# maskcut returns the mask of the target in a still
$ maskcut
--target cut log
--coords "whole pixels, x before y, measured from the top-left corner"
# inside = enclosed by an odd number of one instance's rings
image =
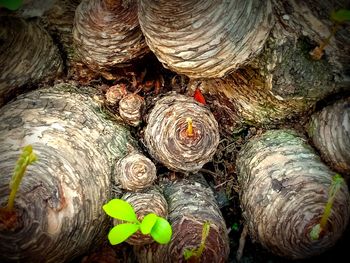
[[[129,191],[136,192],[151,186],[156,178],[157,172],[155,164],[148,158],[142,154],[138,152],[131,152],[122,158],[117,162],[115,170],[116,172],[116,180],[117,184],[120,184],[120,188],[124,189]]]
[[[31,144],[39,160],[29,167],[21,184],[15,200],[15,210],[17,214],[18,223],[15,230],[11,231],[3,228],[0,231],[0,261],[31,262],[67,262],[95,247],[107,238],[107,231],[111,221],[102,209],[103,205],[108,202],[112,195],[111,191],[114,174],[114,163],[134,148],[134,141],[126,129],[107,120],[101,111],[99,105],[91,99],[92,89],[77,88],[68,84],[61,84],[50,88],[40,89],[24,95],[0,109],[0,174],[1,178],[0,189],[0,204],[5,204],[9,194],[9,184],[20,149],[26,145]]]
[[[135,246],[134,249],[139,263],[172,263],[188,262],[184,256],[186,250],[198,249],[201,243],[203,229],[206,222],[209,224],[209,231],[204,243],[204,249],[199,258],[192,258],[193,262],[205,262],[210,263],[227,262],[229,251],[229,241],[225,221],[217,204],[212,191],[207,185],[203,177],[193,175],[187,179],[180,179],[166,184],[164,190],[164,194],[167,200],[169,208],[169,212],[168,219],[171,224],[173,231],[171,242],[165,245],[160,245],[156,243],[146,246]]]
[[[109,79],[113,78],[108,71],[121,64],[129,62],[133,59],[139,58],[146,54],[149,50],[146,44],[139,26],[137,15],[137,5],[136,0],[82,0],[76,10],[73,31],[73,37],[75,45],[74,49],[78,57],[90,68],[102,74]]]
[[[6,16],[0,16],[0,66],[1,70],[0,79],[0,107],[16,95],[24,85],[28,86],[35,85],[40,81],[49,81],[59,76],[63,68],[63,63],[58,50],[48,33],[35,21],[27,21],[21,18]]]
[[[245,64],[261,50],[273,24],[272,19],[272,8],[270,0],[261,1],[253,0],[219,1],[207,0],[202,1],[190,0],[139,0],[139,16],[140,24],[148,45],[165,67],[193,78],[215,78],[224,76],[227,72],[236,69]]]
[[[214,154],[219,143],[219,128],[217,122],[211,112],[202,104],[190,97],[174,93],[171,93],[159,99],[147,117],[147,125],[144,131],[144,141],[151,156],[156,160],[172,170],[185,172],[194,171],[198,171],[206,163],[210,161]]]
[[[317,149],[318,149],[321,155],[328,164],[333,168],[344,175],[350,176],[350,97],[336,102],[335,103],[324,108],[319,112],[313,114],[308,125],[308,133]]]
[[[314,240],[310,234],[313,227],[319,224],[324,212],[329,196],[333,178],[336,173],[330,170],[326,165],[322,163],[319,157],[305,141],[290,130],[271,130],[248,141],[239,153],[237,161],[238,178],[240,186],[240,199],[243,216],[249,229],[250,236],[270,251],[281,256],[294,259],[305,258],[320,254],[334,245],[341,236],[348,224],[350,213],[350,197],[347,185],[343,182],[335,195],[330,215],[322,232],[318,239]]]

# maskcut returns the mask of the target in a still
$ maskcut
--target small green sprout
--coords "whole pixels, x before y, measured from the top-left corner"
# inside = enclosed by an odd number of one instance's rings
[[[336,195],[339,190],[344,182],[344,179],[338,174],[337,174],[333,176],[331,185],[329,190],[327,203],[326,203],[323,214],[321,218],[320,223],[316,225],[312,228],[310,232],[310,236],[312,240],[318,240],[322,231],[324,230],[327,224],[327,222],[331,213],[331,211],[334,201]]]
[[[18,190],[20,184],[27,168],[27,166],[31,164],[37,160],[37,156],[36,155],[33,151],[32,145],[28,145],[24,147],[20,156],[16,163],[13,176],[12,176],[10,184],[10,188],[11,190],[7,205],[5,209],[9,211],[13,211],[15,197]]]
[[[195,262],[199,262],[201,256],[205,248],[205,246],[206,240],[209,234],[210,226],[210,221],[209,223],[208,221],[203,224],[202,233],[201,242],[198,248],[189,249],[185,249],[184,253],[183,254],[184,257],[187,261],[191,259]]]
[[[113,199],[103,206],[103,210],[107,213],[106,214],[112,217],[126,222],[115,226],[111,229],[108,235],[109,242],[113,245],[116,245],[122,243],[139,230],[145,235],[151,235],[153,239],[157,242],[161,244],[165,244],[169,242],[171,238],[172,234],[172,230],[171,226],[167,220],[152,213],[146,215],[141,222],[137,219],[136,214],[132,206],[127,202],[121,199]]]
[[[0,7],[4,7],[10,10],[14,11],[21,7],[23,0],[0,0]]]
[[[236,222],[232,225],[231,229],[235,231],[236,232],[238,232],[239,228],[239,224]]]
[[[339,23],[343,23],[347,21],[350,21],[350,10],[346,9],[339,9],[339,10],[331,12],[331,19],[336,22]]]
[[[11,229],[15,227],[16,221],[17,216],[14,210],[14,201],[20,184],[22,180],[28,165],[29,165],[36,161],[37,157],[33,150],[32,145],[28,145],[23,148],[22,152],[17,161],[14,169],[14,173],[9,184],[10,192],[9,198],[6,207],[0,207],[0,224],[4,225],[7,229]]]

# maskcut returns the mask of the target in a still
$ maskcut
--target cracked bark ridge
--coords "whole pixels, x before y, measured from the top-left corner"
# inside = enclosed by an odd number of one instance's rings
[[[178,73],[187,75],[192,78],[212,78],[221,77],[230,71],[238,68],[247,63],[250,59],[258,54],[262,48],[271,28],[274,24],[272,20],[272,7],[270,1],[241,0],[235,1],[204,0],[206,1],[186,0],[169,1],[165,0],[139,0],[139,19],[141,28],[145,36],[147,44],[164,66]]]
[[[148,49],[139,26],[137,15],[137,5],[136,0],[83,0],[76,9],[73,32],[73,37],[75,45],[75,51],[83,62],[91,69],[101,72],[107,72],[114,67],[124,63],[129,62],[133,59],[141,57],[147,53]]]
[[[153,188],[149,188],[140,193],[127,193],[122,196],[122,199],[128,202],[133,207],[139,221],[141,222],[146,215],[150,213],[154,213],[157,215],[166,219],[168,215],[168,206],[167,202],[162,193],[158,188],[154,187]],[[143,245],[153,243],[154,239],[149,235],[144,235],[139,231],[138,231],[129,238],[128,238],[126,242],[132,245]],[[115,225],[121,222],[117,220],[114,220]]]
[[[132,152],[122,158],[117,162],[116,167],[116,181],[119,182],[121,188],[134,192],[139,191],[152,185],[156,178],[156,173],[157,173],[155,164],[148,158],[142,154],[136,152]]]
[[[334,36],[329,39],[329,44],[325,46],[325,55],[319,60],[312,59],[310,53],[314,48],[321,45],[331,34],[332,29],[334,25],[330,16],[331,12],[341,8],[345,8],[348,4],[346,0],[332,1],[322,1],[322,3],[317,3],[309,0],[303,1],[285,1],[273,0],[274,15],[276,23],[261,53],[250,63],[260,74],[266,78],[266,86],[268,86],[271,93],[283,99],[294,98],[309,98],[317,100],[321,99],[330,94],[344,90],[349,90],[348,80],[349,76],[350,54],[350,28],[344,25],[339,27]]]
[[[192,92],[199,86],[203,94],[210,100],[213,107],[213,113],[219,123],[223,127],[222,131],[228,134],[236,133],[240,131],[248,125],[253,125],[257,126],[277,124],[294,118],[308,111],[315,104],[314,100],[307,98],[294,98],[282,99],[272,94],[266,85],[265,78],[259,75],[259,73],[249,67],[245,67],[238,70],[224,78],[201,80],[191,80],[188,86]]]
[[[157,101],[154,107],[150,112],[147,118],[147,125],[144,131],[144,141],[151,156],[172,170],[186,172],[199,170],[203,165],[211,160],[215,152],[219,142],[219,135],[218,124],[210,110],[190,97],[174,93],[170,93]],[[188,136],[187,131],[188,125],[187,118],[191,118],[193,125],[193,136]]]
[[[336,102],[335,103],[324,108],[320,111],[313,114],[308,125],[308,133],[317,149],[318,149],[325,161],[331,165],[337,171],[346,175],[350,175],[350,101],[350,97]]]
[[[122,119],[128,124],[135,127],[139,125],[142,121],[142,119],[145,107],[145,99],[137,94],[132,93],[127,95],[126,95],[120,99],[119,104],[119,113]]]
[[[65,61],[68,73],[67,74],[67,78],[72,79],[77,79],[79,80],[84,79],[97,78],[97,74],[88,68],[80,61],[75,52],[73,46],[73,26],[76,8],[80,4],[81,0],[56,0],[52,8],[47,11],[43,16],[43,20],[47,26],[48,30],[53,37],[61,47],[61,51],[65,57]]]
[[[195,249],[199,247],[202,237],[203,224],[206,222],[210,223],[209,233],[205,243],[205,248],[198,262],[218,263],[216,262],[227,262],[229,251],[229,240],[224,219],[214,197],[212,190],[207,185],[203,177],[194,174],[191,178],[179,180],[165,184],[164,193],[169,206],[169,214],[168,219],[172,226],[173,234],[171,241],[165,245],[160,245],[156,243],[146,246],[133,247],[139,263],[158,263],[181,262],[187,262],[183,256],[186,249]]]
[[[328,198],[329,189],[332,182],[332,178],[336,173],[330,170],[320,159],[303,139],[290,130],[271,130],[248,141],[239,153],[237,161],[238,177],[241,190],[239,194],[242,211],[250,232],[250,236],[272,252],[278,255],[294,259],[305,258],[320,254],[333,246],[343,233],[348,223],[350,214],[350,198],[347,186],[345,182],[336,194],[333,205],[331,214],[327,222],[326,228],[318,240],[311,240],[310,233],[312,227],[319,223],[324,211]]]
[[[40,81],[47,81],[52,80],[60,74],[63,68],[62,61],[57,48],[49,35],[39,24],[34,21],[27,21],[18,17],[0,16],[0,66],[1,70],[0,83],[0,107],[4,104],[18,93],[24,89],[24,85],[36,84]]]
[[[7,200],[9,193],[9,183],[22,146],[31,144],[38,157],[38,161],[28,167],[15,199],[15,207],[22,225],[14,231],[0,230],[0,262],[41,262],[44,258],[46,262],[67,262],[106,241],[110,219],[100,208],[111,199],[111,181],[113,174],[112,165],[120,158],[133,148],[134,140],[126,129],[107,120],[101,112],[98,104],[92,100],[93,89],[81,87],[77,88],[68,84],[61,84],[53,87],[40,89],[20,96],[14,101],[7,104],[0,109],[0,168],[0,203],[4,204]]]

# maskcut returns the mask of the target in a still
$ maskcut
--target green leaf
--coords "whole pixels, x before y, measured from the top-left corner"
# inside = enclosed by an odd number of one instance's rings
[[[140,226],[141,233],[145,235],[150,234],[150,233],[158,218],[158,216],[156,214],[152,213],[148,214],[143,218],[143,219]]]
[[[109,242],[113,245],[116,245],[121,243],[125,241],[139,229],[139,224],[125,223],[124,224],[120,224],[113,227],[110,231],[108,235]]]
[[[336,11],[332,11],[331,15],[331,19],[337,22],[341,23],[346,21],[350,21],[350,10],[344,9],[340,9]]]
[[[133,208],[129,203],[123,200],[119,199],[111,199],[107,204],[103,205],[103,209],[106,213],[108,215],[112,217],[117,219],[135,223],[139,223]]]
[[[158,217],[156,222],[151,231],[151,235],[155,241],[161,244],[165,244],[169,242],[171,239],[172,233],[172,229],[168,221],[165,219],[161,217]]]
[[[4,7],[8,9],[13,11],[19,9],[17,8],[21,7],[23,0],[0,0],[0,7]]]

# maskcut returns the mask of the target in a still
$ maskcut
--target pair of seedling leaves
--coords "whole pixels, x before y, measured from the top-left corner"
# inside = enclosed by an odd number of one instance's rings
[[[147,214],[143,219],[142,222],[139,221],[133,208],[129,203],[121,199],[113,199],[103,206],[103,210],[105,211],[107,215],[119,220],[125,221],[125,223],[118,224],[111,229],[108,235],[109,242],[113,245],[116,245],[122,243],[139,230],[145,235],[151,235],[153,239],[157,242],[161,244],[165,244],[169,242],[171,238],[172,234],[172,228],[167,220],[152,213]]]

